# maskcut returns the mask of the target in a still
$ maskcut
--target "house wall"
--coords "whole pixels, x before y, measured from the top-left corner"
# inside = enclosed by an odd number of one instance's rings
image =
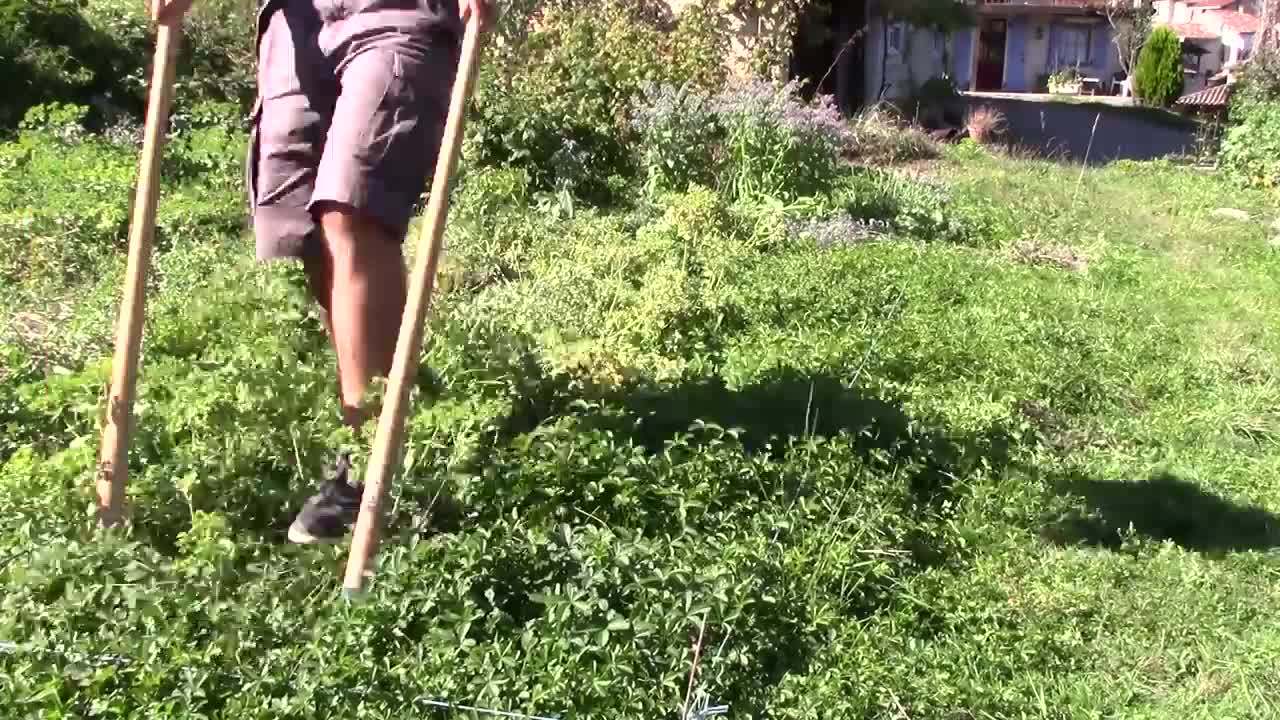
[[[902,35],[901,51],[892,47],[886,57],[882,52],[885,46],[884,26],[879,18],[871,18],[867,24],[865,71],[866,103],[905,98],[916,88],[932,78],[948,74],[959,89],[971,90],[978,47],[978,27],[962,28],[944,39],[945,53],[938,51],[934,31],[908,28]],[[1088,27],[1093,30],[1088,43],[1087,60],[1078,66],[1084,75],[1101,79],[1107,88],[1114,73],[1120,70],[1118,54],[1111,40],[1111,28],[1105,20],[1068,21],[1064,16],[1046,15],[1015,15],[1008,19],[1003,89],[1009,92],[1042,92],[1046,90],[1048,76],[1061,68],[1055,59],[1066,27]],[[881,98],[882,59],[887,87]]]
[[[1254,37],[1254,33],[1240,33],[1228,30],[1222,33],[1222,45],[1227,48],[1224,64],[1234,64],[1239,62],[1252,50]]]
[[[896,47],[891,35],[887,54],[885,28],[882,18],[871,18],[867,24],[865,68],[865,103],[873,104],[882,100],[895,100],[906,99],[919,87],[929,80],[947,74],[947,58],[955,56],[955,41],[930,29],[914,28],[903,23],[890,24],[890,32],[900,32],[901,41]],[[881,97],[882,77],[886,86]]]
[[[1036,17],[1029,19],[1028,36],[1026,43],[1026,51],[1027,59],[1024,69],[1024,87],[1029,91],[1040,92],[1044,91],[1051,47],[1052,24],[1049,17]]]
[[[977,48],[977,27],[961,28],[954,33],[951,39],[951,75],[957,87],[963,90],[971,88],[973,80],[974,58]]]
[[[1063,18],[1047,18],[1046,23],[1046,43],[1045,52],[1037,57],[1038,65],[1035,71],[1038,85],[1042,85],[1050,74],[1075,66],[1084,76],[1100,79],[1106,88],[1121,68],[1117,49],[1112,41],[1112,27],[1104,20],[1070,20]],[[1088,49],[1083,61],[1077,57],[1075,65],[1065,50],[1069,34],[1085,29],[1090,33],[1085,40]]]
[[[1025,16],[1017,16],[1010,18],[1007,26],[1006,51],[1004,70],[1004,90],[1011,92],[1025,92],[1028,88],[1027,79],[1027,40],[1030,33],[1031,24],[1029,18]]]

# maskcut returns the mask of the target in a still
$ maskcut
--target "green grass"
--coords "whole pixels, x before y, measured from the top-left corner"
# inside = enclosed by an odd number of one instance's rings
[[[991,156],[965,145],[913,166],[911,182],[862,175],[819,204],[890,219],[897,230],[869,241],[816,243],[785,228],[822,208],[735,206],[700,190],[614,216],[586,209],[567,219],[541,215],[479,180],[457,200],[442,298],[438,299],[390,528],[369,600],[353,607],[339,601],[344,548],[294,548],[282,542],[290,511],[310,492],[338,436],[331,356],[293,268],[255,265],[249,241],[229,233],[166,249],[159,258],[142,374],[129,531],[102,538],[87,518],[109,334],[90,330],[109,305],[119,267],[67,287],[73,321],[27,327],[6,340],[4,365],[16,381],[0,393],[0,639],[20,648],[0,655],[0,705],[7,717],[431,717],[423,698],[562,717],[676,717],[688,683],[692,642],[705,631],[697,690],[737,718],[1262,718],[1278,716],[1280,631],[1269,619],[1280,598],[1280,420],[1277,384],[1280,252],[1268,238],[1275,208],[1211,175],[1163,162],[1089,169]],[[1213,215],[1226,203],[1253,213],[1248,222]],[[125,655],[129,666],[95,665],[94,655]],[[36,346],[65,368],[46,377]],[[6,309],[51,316],[54,303]]]

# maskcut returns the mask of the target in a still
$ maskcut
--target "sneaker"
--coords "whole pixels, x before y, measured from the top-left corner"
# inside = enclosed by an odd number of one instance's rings
[[[320,491],[307,500],[289,528],[288,537],[291,542],[299,544],[336,543],[343,539],[355,521],[360,508],[363,489],[359,484],[352,484],[348,479],[350,468],[349,456],[343,454],[338,459],[332,476]]]

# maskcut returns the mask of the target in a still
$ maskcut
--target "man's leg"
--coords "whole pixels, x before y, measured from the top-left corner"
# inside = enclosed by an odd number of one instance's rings
[[[329,319],[339,369],[344,423],[356,430],[377,410],[360,406],[363,396],[372,380],[390,373],[406,298],[406,277],[400,242],[378,223],[354,208],[329,204],[321,207],[318,212],[324,240],[322,252],[327,266],[331,304]]]
[[[288,0],[268,17],[259,45],[258,91],[259,103],[254,120],[248,162],[248,180],[258,259],[302,261],[311,293],[322,310],[326,329],[336,351],[338,344],[333,330],[334,267],[320,226],[310,207],[338,89],[333,66],[319,48],[318,37],[323,24],[311,0]],[[326,483],[305,505],[306,523],[289,528],[289,539],[299,542],[310,542],[340,533],[359,507],[360,491],[349,479],[349,458],[340,453]],[[341,396],[342,359],[339,354],[339,387]]]
[[[319,166],[310,208],[320,223],[322,243],[317,253],[328,272],[329,320],[338,361],[345,423],[357,428],[378,410],[360,406],[371,380],[390,373],[404,308],[407,279],[401,248],[410,218],[436,160],[458,56],[456,44],[438,44],[409,32],[366,33],[344,50],[336,65],[340,88]],[[359,513],[360,484],[345,480],[348,467],[341,467],[344,482],[332,483],[303,507],[290,530],[290,540],[302,543],[340,541]],[[324,280],[324,271],[314,273]]]

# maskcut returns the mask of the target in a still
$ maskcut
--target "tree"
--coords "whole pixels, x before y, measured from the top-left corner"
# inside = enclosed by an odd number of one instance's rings
[[[1150,33],[1155,10],[1153,0],[1105,0],[1103,10],[1107,20],[1113,30],[1112,41],[1117,50],[1120,65],[1125,74],[1130,77],[1134,75],[1140,52]]]
[[[1265,0],[1261,14],[1260,31],[1257,38],[1255,52],[1264,52],[1276,48],[1278,44],[1277,25],[1280,25],[1280,0]]]
[[[1134,89],[1136,94],[1142,102],[1153,105],[1164,106],[1170,105],[1182,92],[1183,78],[1182,41],[1170,28],[1162,26],[1154,30],[1140,52],[1136,73]]]

